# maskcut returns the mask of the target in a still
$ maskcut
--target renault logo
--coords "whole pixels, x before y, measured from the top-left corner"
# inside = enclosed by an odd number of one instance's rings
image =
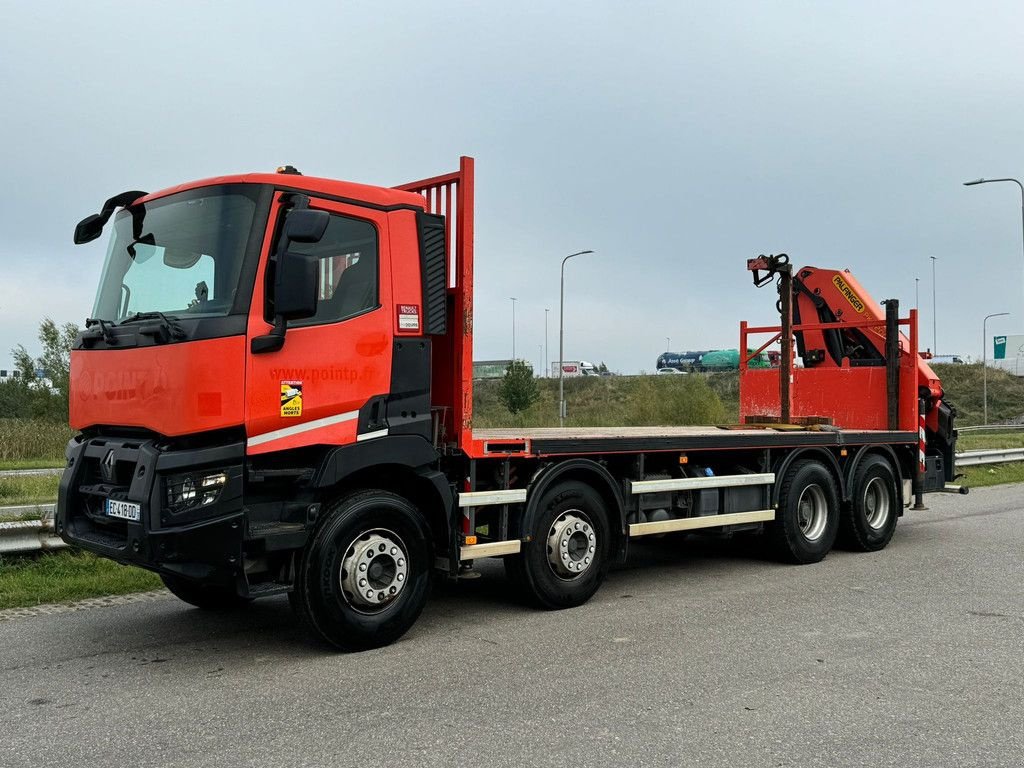
[[[105,456],[101,463],[101,471],[103,479],[108,483],[114,483],[115,479],[115,472],[114,451],[110,449]]]

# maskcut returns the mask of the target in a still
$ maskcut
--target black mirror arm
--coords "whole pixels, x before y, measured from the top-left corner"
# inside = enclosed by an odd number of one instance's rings
[[[103,228],[118,207],[126,207],[139,198],[144,197],[147,193],[138,190],[124,192],[108,199],[104,204],[99,214],[92,215],[83,220],[76,229],[74,239],[75,244],[82,244],[97,239],[102,233]],[[87,221],[87,226],[83,227]]]
[[[276,316],[272,330],[268,334],[260,336],[254,337],[251,342],[251,353],[256,354],[267,353],[280,350],[284,344],[287,321],[282,316]]]

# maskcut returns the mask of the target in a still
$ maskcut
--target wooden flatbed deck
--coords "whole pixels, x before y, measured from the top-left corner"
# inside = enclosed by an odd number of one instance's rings
[[[526,443],[524,451],[535,455],[612,453],[643,451],[683,451],[776,448],[806,446],[858,446],[868,444],[916,444],[917,436],[915,432],[795,428],[791,427],[739,428],[723,428],[712,426],[663,426],[659,427],[583,427],[561,428],[485,429],[473,431],[473,441],[482,441],[488,454],[505,452],[515,443]]]

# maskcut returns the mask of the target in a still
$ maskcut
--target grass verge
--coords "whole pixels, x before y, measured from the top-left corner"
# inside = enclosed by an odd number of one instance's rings
[[[1013,430],[1005,432],[988,431],[980,432],[960,432],[957,442],[957,451],[990,450],[999,449],[1024,448],[1024,430]]]
[[[965,476],[956,482],[961,483],[970,488],[974,488],[1011,483],[1019,483],[1024,482],[1024,462],[967,467],[962,470]]]
[[[0,462],[36,462],[41,460],[45,462],[42,466],[62,466],[65,448],[67,443],[75,433],[68,424],[35,419],[0,418]]]
[[[51,503],[56,499],[60,479],[60,475],[29,475],[25,476],[12,476],[0,477],[0,506],[23,505],[45,503]]]
[[[82,552],[62,551],[51,553],[42,553],[36,556],[0,557],[0,609],[32,606],[41,604],[69,602],[92,597],[123,594],[153,590],[163,586],[160,580],[154,573],[130,566],[126,566]]]
[[[59,457],[24,459],[18,459],[0,460],[0,471],[11,470],[34,469],[47,469],[57,467],[63,467],[65,463],[64,456]]]

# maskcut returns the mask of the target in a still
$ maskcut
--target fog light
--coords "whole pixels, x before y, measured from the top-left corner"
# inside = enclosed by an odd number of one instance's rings
[[[227,475],[220,471],[219,473],[207,475],[202,478],[201,484],[204,489],[219,486],[223,486],[227,481]]]
[[[169,510],[172,514],[177,514],[196,507],[207,506],[216,502],[222,492],[227,485],[229,477],[225,471],[217,471],[206,473],[191,473],[173,476],[167,478],[167,499]]]

